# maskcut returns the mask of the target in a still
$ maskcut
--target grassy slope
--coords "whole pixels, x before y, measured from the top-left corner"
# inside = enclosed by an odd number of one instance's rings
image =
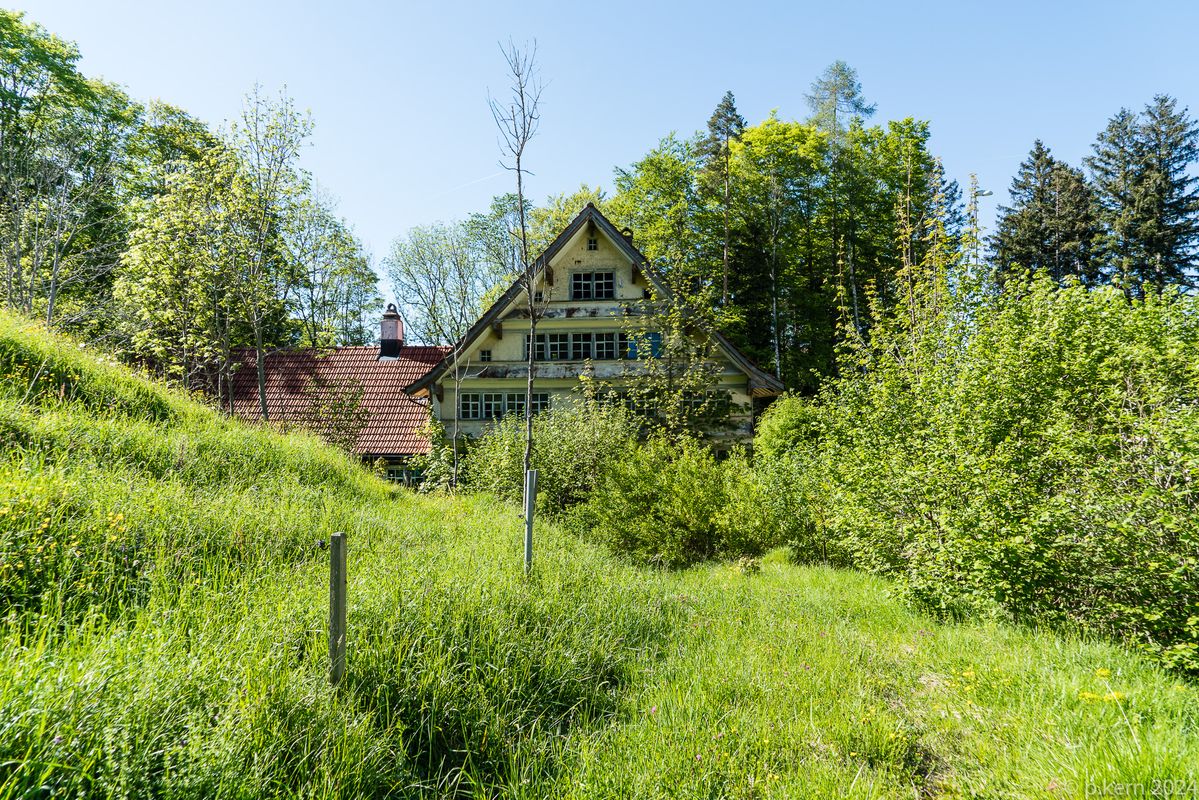
[[[0,798],[74,791],[100,796],[423,795],[458,790],[505,796],[911,797],[914,793],[989,797],[1083,796],[1089,781],[1199,780],[1199,697],[1194,689],[1117,647],[987,624],[940,625],[896,603],[884,582],[847,572],[797,568],[774,559],[752,576],[718,565],[671,575],[637,570],[549,526],[539,534],[538,569],[530,581],[520,575],[516,516],[488,498],[425,498],[397,492],[313,440],[251,430],[0,317],[0,700]],[[335,694],[324,683],[325,561],[313,542],[338,528],[351,531],[351,651],[347,684]]]

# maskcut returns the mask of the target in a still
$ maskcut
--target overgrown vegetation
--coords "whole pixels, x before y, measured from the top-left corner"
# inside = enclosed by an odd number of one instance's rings
[[[570,797],[667,796],[793,797],[813,790],[849,797],[909,797],[918,791],[981,797],[1034,795],[1049,786],[1078,797],[1095,781],[1195,780],[1199,699],[1194,688],[1121,648],[989,624],[943,625],[894,601],[889,583],[858,574],[795,567],[775,554],[735,569],[719,564],[667,572],[634,568],[552,525],[538,525],[536,567],[528,579],[521,573],[518,520],[510,508],[486,497],[424,497],[392,488],[319,441],[240,425],[5,317],[0,318],[0,592],[0,799],[33,796],[143,797],[390,796]],[[315,541],[338,529],[350,531],[350,648],[346,681],[338,692],[327,688],[324,631],[327,565]]]
[[[1171,293],[1131,300],[1117,288],[1058,287],[1046,276],[980,305],[963,331],[960,301],[934,306],[933,294],[922,289],[919,314],[884,319],[871,343],[855,351],[862,367],[833,383],[812,403],[792,398],[772,411],[758,440],[760,452],[790,489],[791,537],[802,560],[824,559],[898,577],[910,595],[943,613],[984,613],[1077,625],[1133,643],[1171,667],[1199,670],[1199,333],[1199,308],[1194,297]]]
[[[568,524],[576,530],[641,563],[676,568],[715,558],[754,557],[782,541],[777,532],[782,529],[744,452],[736,451],[727,460],[718,461],[708,445],[686,434],[668,438],[658,430],[647,437],[646,420],[621,406],[580,399],[576,404],[559,406],[535,416],[533,467],[539,471],[538,510]],[[466,462],[466,487],[518,503],[522,500],[523,421],[513,416],[497,420],[471,447]]]
[[[505,525],[516,521],[491,500],[419,499],[390,487],[316,439],[248,428],[79,353],[0,317],[0,415],[4,448],[0,468],[0,718],[10,721],[0,731],[0,796],[214,796],[438,794],[536,778],[550,768],[551,744],[577,725],[613,714],[618,689],[643,653],[658,646],[672,616],[671,603],[638,584],[628,568],[571,538],[551,534],[539,540],[537,581],[523,581],[515,556],[503,567]],[[316,542],[336,529],[351,532],[351,619],[355,629],[348,684],[336,695],[324,683],[325,560]]]

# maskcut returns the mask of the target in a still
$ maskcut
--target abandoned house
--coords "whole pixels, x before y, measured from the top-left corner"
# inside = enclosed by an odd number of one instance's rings
[[[536,342],[529,342],[529,300],[519,281],[514,283],[434,368],[410,384],[406,390],[415,398],[429,403],[434,415],[449,429],[472,436],[479,434],[491,420],[509,413],[523,413],[526,394],[528,347],[536,347],[534,410],[542,410],[577,396],[583,374],[612,387],[627,386],[645,372],[644,358],[661,348],[661,332],[653,330],[654,321],[645,317],[651,292],[661,297],[670,295],[643,254],[634,245],[631,231],[619,231],[592,203],[587,205],[534,263],[534,305],[539,311]],[[719,396],[732,413],[724,432],[716,435],[716,441],[744,441],[752,436],[754,410],[785,390],[780,381],[758,368],[718,332],[710,332],[713,382],[706,394]]]
[[[622,232],[589,203],[535,262],[534,305],[540,310],[536,343],[530,342],[528,300],[519,282],[513,284],[453,347],[413,346],[404,341],[402,320],[392,304],[382,318],[378,347],[299,348],[272,353],[265,360],[265,396],[269,420],[319,429],[323,423],[313,404],[352,396],[361,413],[360,425],[353,428],[353,452],[369,462],[384,460],[390,478],[407,480],[409,459],[432,449],[425,427],[431,414],[459,435],[478,436],[492,419],[523,411],[526,393],[528,347],[536,347],[534,409],[540,411],[577,398],[584,373],[610,386],[628,386],[644,374],[644,358],[654,357],[662,341],[651,320],[638,318],[652,292],[662,296],[668,293],[627,231]],[[713,380],[707,394],[719,395],[732,413],[713,442],[745,441],[753,435],[754,410],[784,390],[779,380],[755,366],[718,332],[710,333]],[[231,382],[231,404],[234,415],[249,420],[262,419],[255,358],[252,350],[242,354]]]

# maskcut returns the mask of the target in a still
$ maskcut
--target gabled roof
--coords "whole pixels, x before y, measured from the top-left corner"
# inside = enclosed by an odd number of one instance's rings
[[[403,346],[397,358],[378,358],[379,347],[369,346],[324,349],[300,348],[271,353],[266,358],[266,397],[269,417],[273,421],[296,423],[303,421],[305,411],[311,401],[309,388],[314,380],[329,385],[362,385],[362,406],[369,416],[354,448],[356,455],[376,457],[403,456],[430,452],[430,442],[422,432],[429,418],[429,405],[405,393],[403,387],[420,378],[445,357],[448,347]],[[240,365],[231,379],[232,410],[234,415],[247,420],[260,420],[256,360],[254,350],[234,354]]]
[[[647,278],[662,297],[672,298],[673,294],[646,257],[611,221],[589,202],[533,263],[534,278],[539,278],[554,257],[588,224],[595,225]],[[519,297],[522,291],[521,279],[516,279],[508,289],[471,327],[453,348],[448,348],[445,357],[430,371],[406,387],[408,394],[415,394],[435,383],[449,370],[453,354],[463,352],[470,344],[502,315],[511,303]],[[771,395],[782,393],[786,388],[778,379],[756,366],[722,334],[713,329],[712,336],[733,362],[749,376],[751,393]]]

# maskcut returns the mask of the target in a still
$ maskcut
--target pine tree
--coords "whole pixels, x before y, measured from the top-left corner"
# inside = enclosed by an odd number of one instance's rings
[[[1124,277],[1133,296],[1140,296],[1146,288],[1161,292],[1168,285],[1193,285],[1195,260],[1199,244],[1199,189],[1188,171],[1199,158],[1199,130],[1185,109],[1178,111],[1174,99],[1159,94],[1140,116],[1124,108],[1116,114],[1094,144],[1094,154],[1086,160],[1100,203],[1105,230],[1103,245],[1109,268]]]
[[[1149,196],[1154,213],[1154,224],[1145,227],[1145,248],[1152,271],[1147,281],[1159,290],[1169,283],[1194,285],[1196,258],[1199,253],[1199,179],[1188,172],[1199,159],[1199,126],[1187,115],[1187,109],[1177,110],[1176,99],[1158,94],[1143,112],[1141,127],[1142,146],[1147,162]]]
[[[831,252],[833,272],[847,272],[854,328],[860,335],[862,327],[855,249],[851,244],[847,247],[845,241],[846,235],[841,217],[845,209],[846,184],[851,182],[856,165],[847,155],[844,143],[846,131],[854,124],[873,114],[877,106],[866,102],[855,70],[844,61],[838,60],[829,66],[812,85],[806,100],[812,112],[809,122],[826,134],[828,141],[828,194],[831,205],[830,230],[833,247]]]
[[[726,305],[729,300],[730,206],[731,184],[730,155],[730,144],[741,136],[746,126],[746,121],[737,111],[733,92],[727,91],[709,119],[707,136],[701,140],[700,151],[704,162],[702,185],[707,195],[716,197],[720,205],[723,218],[722,301]]]
[[[1087,283],[1096,283],[1100,276],[1097,260],[1093,257],[1093,244],[1101,232],[1096,215],[1094,195],[1081,173],[1055,158],[1038,139],[1012,182],[1010,190],[1013,205],[1001,207],[997,233],[992,239],[993,254],[992,259],[1001,280],[1011,273],[1044,272],[1060,283],[1072,275]]]

